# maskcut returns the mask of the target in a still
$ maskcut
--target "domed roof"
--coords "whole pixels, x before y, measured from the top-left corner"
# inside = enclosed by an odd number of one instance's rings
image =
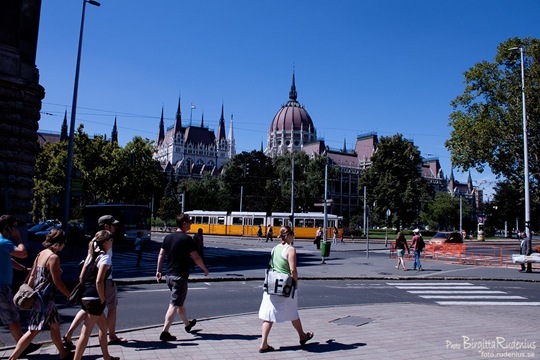
[[[311,118],[307,111],[297,101],[297,96],[295,84],[295,77],[293,72],[292,86],[289,95],[289,101],[284,105],[281,108],[275,115],[270,127],[270,132],[277,131],[303,130],[305,132],[314,133],[315,131],[313,123]]]

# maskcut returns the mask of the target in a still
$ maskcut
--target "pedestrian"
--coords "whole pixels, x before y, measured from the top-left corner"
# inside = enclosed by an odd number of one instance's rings
[[[337,244],[337,242],[338,230],[336,226],[334,226],[333,229],[332,245],[333,244]]]
[[[271,224],[268,224],[266,235],[266,242],[268,242],[268,240],[273,241],[273,232]]]
[[[116,326],[118,299],[117,294],[117,288],[112,276],[112,266],[106,281],[106,287],[105,285],[106,295],[107,315],[106,315],[109,338],[109,344],[116,345],[125,343],[129,340],[119,337],[116,333]],[[66,348],[74,348],[72,340],[72,336],[77,327],[87,318],[87,313],[82,308],[74,318],[63,339]],[[98,220],[98,226],[100,230],[107,230],[114,236],[118,222],[112,215],[103,215]],[[86,270],[86,268],[90,262],[94,257],[95,249],[91,247],[92,243],[90,243],[86,260],[79,277],[81,279]],[[113,259],[112,246],[108,248],[110,258]]]
[[[321,242],[323,236],[323,232],[322,227],[319,227],[316,232],[315,237],[314,244],[316,244],[317,251],[318,250],[320,250]]]
[[[134,242],[134,249],[137,255],[137,261],[136,266],[139,267],[141,262],[143,249],[143,243],[142,232],[138,231],[140,232],[137,232],[135,241]]]
[[[32,289],[42,288],[39,292],[39,298],[34,303],[30,313],[30,320],[28,330],[19,340],[9,359],[18,359],[45,325],[49,325],[51,339],[58,350],[60,359],[71,359],[72,355],[69,350],[65,348],[62,342],[60,330],[60,316],[54,300],[57,290],[68,298],[70,293],[61,278],[61,273],[60,260],[57,253],[63,250],[67,240],[64,231],[60,229],[53,229],[47,235],[43,245],[46,248],[38,254],[28,280],[28,284],[33,284]]]
[[[263,320],[261,346],[260,344],[259,353],[264,353],[276,350],[267,343],[269,334],[274,322],[283,322],[290,321],[298,334],[299,340],[301,346],[305,345],[314,335],[312,331],[304,332],[298,311],[298,276],[296,254],[296,250],[293,245],[294,241],[294,233],[290,226],[285,226],[280,229],[280,234],[281,244],[276,245],[272,252],[272,257],[273,271],[288,274],[292,276],[294,280],[294,296],[288,297],[273,295],[264,292],[259,311],[259,318]]]
[[[258,225],[257,235],[258,241],[258,242],[262,242],[262,229],[261,225]]]
[[[20,340],[23,335],[22,329],[20,323],[20,315],[13,301],[12,283],[13,275],[13,269],[27,272],[28,270],[25,266],[12,259],[12,257],[23,259],[27,257],[28,253],[18,230],[18,221],[13,215],[1,215],[0,218],[0,320],[3,324],[8,325],[9,330],[16,343]],[[23,352],[21,356],[34,352],[40,348],[41,344],[30,343]]]
[[[344,231],[342,231],[340,237],[340,243],[343,244],[344,242]]]
[[[532,244],[531,239],[527,237],[525,232],[521,232],[520,235],[520,254],[523,255],[530,256],[532,253]],[[526,265],[524,261],[521,265],[521,267],[520,272],[524,272],[531,273],[532,271],[532,262],[527,262]]]
[[[188,214],[181,214],[176,217],[177,228],[175,232],[168,234],[164,239],[158,257],[156,275],[157,282],[160,282],[162,278],[162,269],[164,261],[166,260],[166,282],[171,292],[169,305],[165,317],[164,325],[159,339],[164,342],[176,340],[176,336],[171,335],[169,331],[177,313],[183,322],[185,331],[190,333],[197,320],[195,319],[189,321],[187,315],[185,305],[184,305],[188,290],[188,280],[190,269],[190,257],[202,270],[207,277],[208,270],[198,253],[196,246],[193,240],[187,233],[190,229],[191,225],[191,221]]]
[[[205,258],[204,253],[204,241],[203,230],[202,228],[198,228],[197,235],[196,233],[193,237],[194,243],[195,241],[197,251],[203,262],[204,262]]]
[[[413,236],[411,244],[411,248],[414,248],[414,254],[415,258],[414,263],[414,270],[423,271],[422,266],[420,260],[421,253],[425,247],[425,243],[422,237],[418,228],[417,228],[413,230],[413,232],[414,236]]]
[[[103,356],[105,360],[119,360],[119,357],[111,356],[108,351],[107,332],[108,325],[104,312],[106,305],[106,289],[108,285],[107,279],[112,270],[112,255],[110,251],[112,247],[113,239],[113,233],[107,230],[101,230],[96,233],[89,248],[93,249],[89,263],[82,267],[84,272],[82,277],[84,282],[84,291],[81,298],[81,306],[86,313],[86,317],[81,332],[81,334],[75,348],[74,359],[80,360],[88,344],[89,338],[96,323],[99,329],[98,337]]]
[[[395,240],[394,246],[396,250],[398,259],[397,264],[394,268],[399,269],[400,265],[405,272],[406,270],[403,257],[406,249],[408,254],[410,254],[410,251],[405,237],[401,231],[400,232],[399,231]]]

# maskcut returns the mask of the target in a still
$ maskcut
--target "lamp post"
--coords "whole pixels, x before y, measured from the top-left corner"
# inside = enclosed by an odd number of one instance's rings
[[[530,222],[530,209],[529,186],[528,152],[528,144],[527,125],[526,110],[525,87],[524,60],[524,56],[523,47],[513,47],[508,50],[520,50],[521,72],[522,103],[523,131],[524,160],[524,183],[525,215],[525,231],[528,239],[531,239]]]
[[[83,0],[82,14],[78,47],[75,78],[74,84],[73,99],[71,111],[70,129],[68,147],[68,153],[66,173],[65,195],[64,208],[64,213],[63,226],[66,227],[69,220],[72,172],[73,162],[74,138],[74,131],[75,125],[79,77],[83,35],[85,14],[86,3],[99,7],[101,5],[99,2],[92,0]]]

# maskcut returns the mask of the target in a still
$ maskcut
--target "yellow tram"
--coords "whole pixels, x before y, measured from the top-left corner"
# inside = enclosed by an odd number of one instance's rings
[[[208,211],[198,210],[194,210],[185,212],[191,217],[192,223],[190,233],[196,233],[200,227],[204,234],[216,235],[247,236],[256,237],[259,225],[261,226],[264,238],[268,224],[272,225],[274,237],[279,234],[279,228],[284,225],[290,225],[291,219],[291,213],[243,212]],[[324,213],[308,212],[310,213],[294,213],[294,230],[297,238],[305,238],[310,239],[315,237],[316,230],[320,227],[324,228]],[[336,227],[339,234],[342,234],[342,226],[343,218],[337,215],[327,214],[327,237],[331,238],[333,234],[333,228]]]

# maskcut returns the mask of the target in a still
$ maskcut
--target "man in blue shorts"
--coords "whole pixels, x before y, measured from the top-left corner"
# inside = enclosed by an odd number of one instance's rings
[[[0,218],[0,319],[2,323],[7,324],[14,339],[18,341],[23,335],[20,323],[20,318],[19,313],[13,301],[12,283],[13,273],[13,268],[23,271],[29,271],[26,267],[12,259],[11,257],[24,258],[28,256],[27,251],[23,243],[19,232],[17,228],[17,219],[11,215],[2,215]],[[25,355],[38,350],[42,345],[31,343],[25,350],[23,355]]]
[[[156,274],[156,278],[159,283],[162,278],[162,266],[166,257],[166,281],[171,293],[169,306],[165,317],[165,321],[162,332],[159,339],[164,342],[176,340],[176,337],[170,334],[169,330],[177,313],[184,323],[185,331],[189,333],[198,320],[194,319],[189,322],[184,304],[187,295],[188,287],[188,280],[190,269],[190,257],[201,268],[206,277],[208,274],[208,270],[197,251],[197,247],[191,236],[190,237],[187,233],[192,225],[188,214],[181,214],[176,217],[177,229],[174,233],[168,234],[164,239],[159,253]]]

